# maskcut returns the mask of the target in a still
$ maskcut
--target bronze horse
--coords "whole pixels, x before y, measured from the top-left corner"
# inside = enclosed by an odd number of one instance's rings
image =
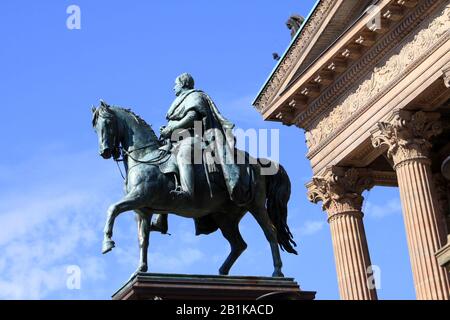
[[[240,233],[238,225],[243,216],[248,212],[252,214],[262,229],[271,247],[274,267],[273,277],[283,277],[279,246],[290,253],[297,254],[292,235],[287,224],[287,205],[291,191],[290,179],[282,166],[278,165],[277,173],[273,175],[261,175],[262,166],[259,162],[251,165],[254,175],[254,197],[250,204],[242,207],[231,201],[223,182],[213,181],[215,191],[212,199],[209,191],[207,178],[202,165],[195,165],[195,196],[191,203],[179,203],[173,200],[171,192],[175,187],[175,181],[170,175],[162,173],[154,160],[161,158],[161,142],[147,123],[128,109],[112,107],[103,103],[99,108],[93,108],[93,125],[98,136],[100,155],[105,159],[118,158],[122,149],[126,168],[125,195],[122,200],[110,206],[107,212],[107,219],[104,231],[103,253],[109,252],[115,245],[112,239],[114,221],[119,214],[133,210],[137,214],[140,252],[140,264],[136,272],[146,272],[148,268],[147,255],[152,215],[156,213],[165,214],[174,214],[189,218],[207,219],[220,230],[231,246],[231,251],[218,272],[222,275],[227,275],[231,267],[247,246]]]

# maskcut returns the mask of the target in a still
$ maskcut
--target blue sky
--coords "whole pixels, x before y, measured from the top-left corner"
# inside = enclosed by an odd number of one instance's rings
[[[0,299],[106,299],[125,282],[137,266],[138,249],[136,227],[133,213],[126,213],[118,218],[115,228],[116,249],[106,256],[100,254],[106,207],[122,197],[122,181],[114,163],[98,157],[97,138],[91,127],[91,106],[101,98],[112,104],[131,107],[156,128],[164,124],[164,115],[173,98],[172,86],[175,76],[187,71],[194,75],[198,87],[208,92],[225,115],[243,129],[280,129],[280,160],[290,175],[293,187],[289,210],[289,223],[299,246],[299,256],[283,254],[285,275],[296,278],[303,289],[317,291],[317,299],[338,299],[338,290],[329,228],[320,206],[307,202],[305,184],[311,177],[302,130],[263,121],[250,104],[275,64],[271,52],[283,53],[290,41],[290,34],[284,24],[290,14],[297,13],[307,16],[315,1],[221,0],[163,1],[51,0],[43,1],[3,0],[0,4],[0,79],[2,156],[0,160]],[[393,188],[376,188],[366,194],[365,223],[372,261],[381,269],[381,288],[378,296],[383,299],[413,299],[414,293],[398,190]],[[193,221],[170,216],[171,237],[152,233],[150,243],[150,272],[215,274],[228,252],[228,245],[219,233],[195,238]],[[249,246],[232,270],[233,275],[270,275],[272,271],[270,251],[262,232],[253,219],[248,215],[241,223],[242,234]],[[71,3],[81,7],[81,30],[68,30],[66,9]],[[78,265],[81,270],[81,290],[69,290],[66,285],[68,265]]]

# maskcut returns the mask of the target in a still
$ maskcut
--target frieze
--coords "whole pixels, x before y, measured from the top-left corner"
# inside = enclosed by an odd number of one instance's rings
[[[387,58],[381,63],[373,69],[370,75],[366,77],[354,91],[346,96],[327,116],[322,118],[312,130],[306,132],[306,140],[310,151],[310,155],[316,151],[321,144],[326,144],[326,140],[340,128],[344,128],[348,126],[348,122],[359,112],[364,110],[374,100],[395,82],[400,79],[414,67],[416,62],[423,60],[432,51],[433,47],[448,39],[450,34],[450,5],[446,5],[443,10],[423,23],[424,27],[419,30],[407,38],[397,53]]]

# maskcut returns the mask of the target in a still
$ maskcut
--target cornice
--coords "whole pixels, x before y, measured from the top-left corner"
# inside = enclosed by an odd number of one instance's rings
[[[307,134],[311,139],[311,131],[317,130],[318,123],[329,116],[331,106],[340,106],[338,101],[342,101],[342,93],[346,91],[355,92],[359,85],[355,85],[355,79],[358,80],[364,79],[372,71],[375,66],[389,56],[389,52],[394,52],[403,47],[407,43],[415,40],[415,35],[410,33],[422,24],[430,24],[434,17],[432,16],[424,21],[423,17],[427,15],[432,11],[436,10],[437,5],[442,4],[442,1],[428,0],[423,2],[400,23],[392,32],[388,34],[374,47],[367,52],[367,54],[346,73],[342,75],[340,79],[315,101],[297,120],[297,126],[307,129]],[[378,92],[372,96],[368,97],[366,103],[349,114],[343,119],[339,119],[326,135],[320,137],[318,142],[312,143],[308,141],[309,152],[307,156],[310,159],[319,153],[335,136],[339,134],[363,113],[380,99],[385,93],[389,91],[438,48],[450,38],[450,31],[448,31],[436,42],[428,47],[422,55],[411,63],[403,70],[397,72],[396,77],[389,82]],[[401,41],[399,44],[399,37]]]
[[[434,11],[436,5],[441,1],[438,0],[428,0],[420,2],[422,3],[398,24],[395,29],[390,32],[383,37],[356,62],[348,68],[346,72],[341,75],[333,85],[325,89],[323,93],[314,101],[310,104],[306,110],[297,117],[296,121],[298,126],[306,129],[314,123],[322,112],[338,102],[341,97],[342,93],[351,89],[355,82],[367,75],[377,63],[381,62],[388,52],[402,45],[399,41],[402,41],[418,26],[423,22],[424,18],[430,9]]]
[[[339,0],[321,0],[310,17],[305,23],[305,25],[297,36],[271,76],[256,99],[254,103],[255,108],[261,113],[263,113],[267,106],[275,97],[276,93],[280,90],[282,85],[295,66],[299,58],[304,52],[310,44],[309,41],[316,33],[319,29],[331,10]]]

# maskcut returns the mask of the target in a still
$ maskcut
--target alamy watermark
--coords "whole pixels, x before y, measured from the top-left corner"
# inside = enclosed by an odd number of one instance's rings
[[[71,5],[67,7],[66,12],[69,16],[68,16],[66,21],[66,25],[69,30],[80,30],[81,28],[81,10],[79,6],[77,5]]]
[[[71,265],[67,266],[66,271],[67,276],[66,285],[67,289],[72,290],[80,290],[81,288],[81,268],[77,265]]]
[[[173,150],[179,161],[184,164],[226,165],[233,164],[242,164],[261,165],[261,175],[274,175],[278,172],[279,166],[279,129],[249,129],[221,130],[213,128],[203,131],[203,125],[202,121],[195,121],[193,130],[181,129],[176,129],[171,132],[171,137],[166,139],[166,143],[174,143],[178,147]],[[240,149],[247,149],[249,153],[238,150]]]

